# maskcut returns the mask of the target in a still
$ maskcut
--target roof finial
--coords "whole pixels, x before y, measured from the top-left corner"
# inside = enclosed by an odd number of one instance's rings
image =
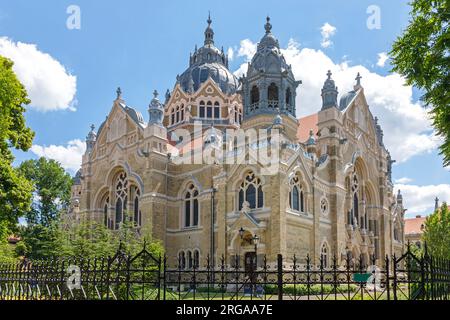
[[[155,89],[153,93],[155,99],[157,99],[157,98],[159,94],[157,90]]]
[[[95,127],[94,123],[93,125],[92,123],[90,127],[92,132],[94,131]]]
[[[331,76],[332,74],[330,70],[328,70],[327,74],[328,80],[331,80]]]
[[[356,86],[361,86],[361,78],[362,78],[359,72],[358,71],[357,76],[355,79],[357,81]]]
[[[122,91],[120,87],[118,87],[116,91],[117,95],[117,99],[121,99]]]
[[[268,15],[266,18],[266,22],[265,26],[266,34],[270,33],[272,28],[272,26],[270,22],[270,18]]]
[[[434,209],[435,213],[438,209],[439,207],[439,199],[437,196],[435,199],[435,211]]]
[[[205,45],[209,45],[214,44],[214,33],[211,27],[212,19],[211,21],[210,11],[208,15],[208,19],[207,21],[208,25],[205,31],[205,39],[204,43]]]

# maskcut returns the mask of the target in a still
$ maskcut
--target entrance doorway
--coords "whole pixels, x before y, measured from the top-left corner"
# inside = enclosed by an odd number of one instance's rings
[[[256,253],[254,252],[247,252],[244,257],[245,259],[244,263],[245,271],[246,276],[249,276],[253,274],[256,269]]]

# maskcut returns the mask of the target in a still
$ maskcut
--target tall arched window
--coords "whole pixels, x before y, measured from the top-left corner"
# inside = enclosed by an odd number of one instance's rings
[[[244,201],[248,201],[250,209],[262,208],[264,201],[264,197],[262,189],[262,184],[260,179],[256,177],[254,173],[252,171],[248,172],[241,185],[239,192],[239,205],[238,207],[240,211],[243,206]]]
[[[300,182],[300,179],[298,175],[296,175],[291,179],[290,183],[291,187],[289,197],[290,208],[296,211],[303,212],[305,212],[305,208],[304,193],[303,188]]]
[[[276,108],[278,105],[278,88],[275,83],[271,83],[268,88],[268,107],[271,108]]]
[[[259,90],[257,86],[253,86],[251,90],[251,104],[254,104],[259,103],[260,95]]]
[[[183,121],[184,120],[185,108],[184,104],[181,105],[180,116],[180,121]]]
[[[187,252],[188,268],[188,269],[192,269],[193,267],[193,259],[192,252],[190,250]]]
[[[199,108],[199,117],[201,118],[205,118],[205,103],[204,101],[200,101]]]
[[[352,202],[352,207],[351,211],[350,224],[354,225],[359,223],[359,200],[358,196],[359,188],[359,179],[356,173],[355,173],[352,178],[351,182]]]
[[[124,222],[125,218],[126,206],[128,190],[128,182],[127,175],[124,171],[118,175],[116,180],[115,189],[116,204],[115,207],[115,229],[119,229],[120,223]]]
[[[185,269],[186,267],[186,258],[184,250],[183,252],[182,250],[179,254],[179,268],[181,269]]]
[[[199,268],[200,262],[200,255],[199,250],[195,249],[197,250],[194,250],[194,256],[193,260],[194,268]]]
[[[286,98],[285,96],[286,105],[289,106],[291,105],[291,92],[290,88],[287,88],[286,91]]]
[[[220,112],[221,114],[220,110],[220,106],[219,102],[215,102],[214,107],[214,118],[216,119],[220,119],[221,117]]]
[[[177,124],[180,120],[180,108],[178,105],[176,108],[176,122]]]
[[[355,221],[359,221],[359,210],[358,197],[357,193],[354,193],[353,198],[353,209],[354,219]]]
[[[104,225],[108,228],[110,228],[109,215],[108,216],[109,201],[109,197],[106,198],[103,208],[104,221]]]
[[[175,110],[173,107],[171,110],[171,119],[170,123],[171,125],[175,124]]]
[[[134,222],[136,226],[141,226],[142,224],[142,220],[140,206],[139,199],[140,201],[140,190],[136,188],[135,190],[134,207]]]
[[[184,227],[188,228],[191,227],[197,227],[199,224],[199,207],[198,196],[199,194],[193,184],[190,184],[184,198]]]
[[[323,243],[321,250],[321,257],[323,265],[323,268],[328,268],[329,264],[329,257],[328,246],[325,244],[327,243]]]
[[[209,101],[207,103],[207,116],[205,116],[209,119],[211,119],[213,116],[213,112],[212,103],[213,102]]]

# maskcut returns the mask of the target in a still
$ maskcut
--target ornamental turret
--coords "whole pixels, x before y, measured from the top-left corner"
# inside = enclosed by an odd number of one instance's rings
[[[337,107],[338,88],[335,84],[335,82],[331,77],[332,74],[330,70],[328,70],[327,77],[326,81],[324,82],[324,86],[323,86],[321,95],[322,97],[322,110],[327,109],[333,107]]]
[[[164,107],[160,102],[158,98],[158,92],[155,90],[153,93],[153,98],[150,104],[148,109],[149,117],[149,125],[153,124],[157,124],[162,125],[164,114]]]
[[[249,64],[248,70],[246,76],[242,78],[243,88],[244,110],[244,121],[259,114],[288,115],[296,118],[296,111],[295,100],[297,87],[301,82],[295,80],[291,66],[287,64],[285,59],[281,52],[279,43],[271,31],[273,29],[268,16],[265,26],[265,34],[258,45],[256,53]]]
[[[86,153],[91,153],[95,144],[97,136],[96,132],[94,131],[95,127],[92,123],[91,128],[91,129],[86,138]]]

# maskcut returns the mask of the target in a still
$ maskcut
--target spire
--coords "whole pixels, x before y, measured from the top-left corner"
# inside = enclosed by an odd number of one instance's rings
[[[439,199],[437,196],[435,199],[435,207],[434,212],[437,212],[439,208]]]
[[[333,79],[331,78],[332,74],[330,70],[328,70],[327,74],[327,78],[324,83],[324,85],[322,89],[322,99],[323,103],[322,106],[322,110],[332,107],[337,107],[337,100],[338,92],[337,88]]]
[[[205,31],[205,38],[204,45],[214,45],[214,32],[212,28],[211,27],[212,19],[211,21],[210,12],[208,15],[208,19],[207,21],[208,25]]]
[[[266,18],[265,30],[267,35],[268,34],[271,33],[272,26],[270,22],[270,18],[268,15]]]

